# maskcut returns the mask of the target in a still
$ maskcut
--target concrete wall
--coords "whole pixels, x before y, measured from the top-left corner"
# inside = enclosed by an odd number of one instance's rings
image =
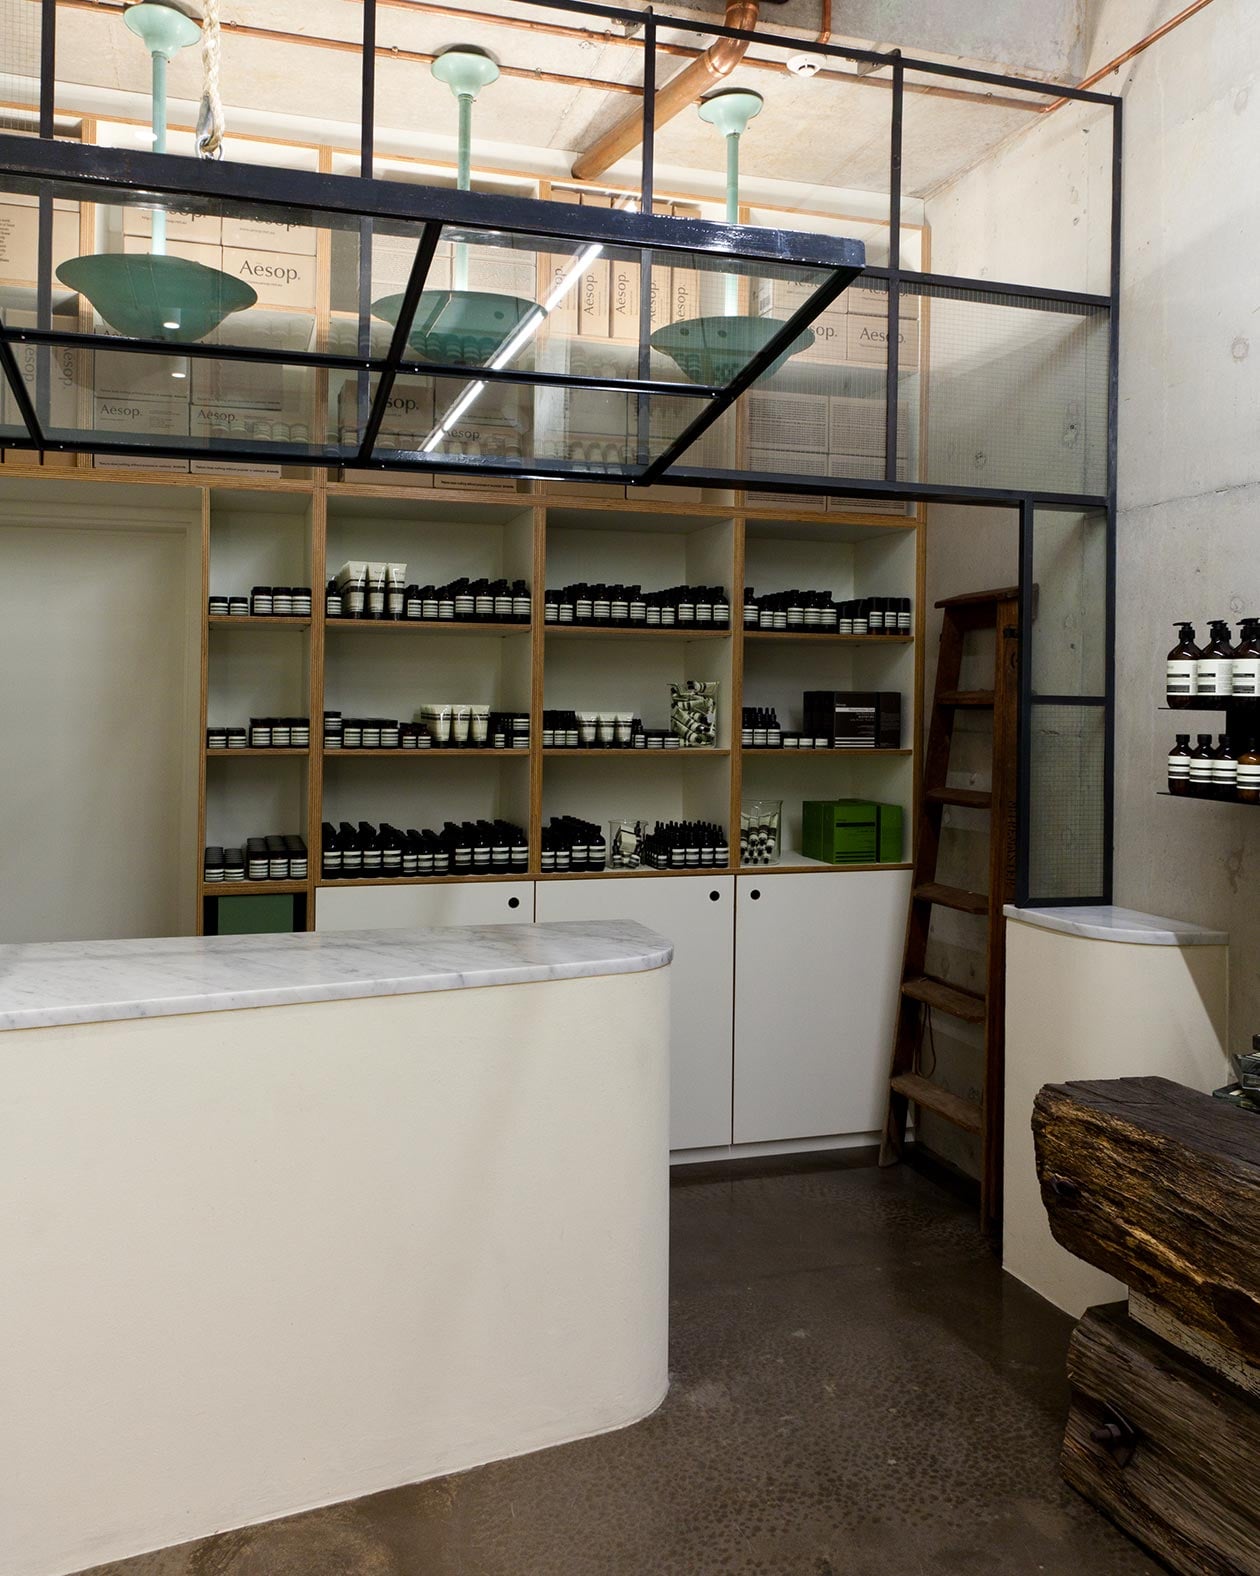
[[[1125,100],[1125,175],[1118,546],[1116,900],[1128,906],[1231,930],[1231,1049],[1247,1048],[1260,1023],[1260,916],[1248,867],[1260,844],[1260,819],[1244,807],[1179,803],[1158,796],[1176,719],[1162,711],[1162,660],[1176,619],[1260,613],[1254,522],[1260,502],[1260,455],[1254,439],[1260,406],[1260,363],[1254,259],[1260,246],[1260,210],[1246,172],[1260,126],[1260,12],[1244,0],[1218,0],[1099,87]],[[1107,152],[1096,115],[1072,111],[1047,118],[929,203],[934,258],[992,278],[1098,290],[1110,195]],[[1015,528],[998,512],[935,508],[929,512],[926,629],[930,696],[939,621],[930,604],[939,597],[1014,579],[1017,565]],[[1089,66],[1111,59],[1175,13],[1173,0],[1105,0],[1099,9]],[[984,959],[965,919],[949,914],[933,925],[932,961],[962,984],[978,984]],[[961,1094],[974,1092],[979,1050],[956,1025],[937,1032],[938,1076]],[[949,880],[983,879],[984,838],[958,828],[946,846]],[[1057,596],[1064,655],[1083,671],[1091,666],[1086,641],[1072,651],[1071,596]],[[955,756],[963,783],[982,763],[982,741],[963,736]],[[968,1165],[967,1142],[932,1127],[929,1141],[952,1159]],[[1070,555],[1059,592],[1083,566],[1078,553]]]

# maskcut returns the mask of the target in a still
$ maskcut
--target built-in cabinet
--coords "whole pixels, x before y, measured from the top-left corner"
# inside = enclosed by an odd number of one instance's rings
[[[880,1127],[910,873],[898,870],[791,874],[770,870],[755,876],[612,877],[398,887],[320,887],[316,894],[316,928],[321,931],[442,925],[630,919],[650,927],[673,941],[670,1142],[674,1151],[868,1134]]]
[[[736,877],[736,956],[734,1013],[733,1140],[737,1144],[874,1132],[882,1122],[910,878],[909,871],[849,872],[840,878],[803,874]]]

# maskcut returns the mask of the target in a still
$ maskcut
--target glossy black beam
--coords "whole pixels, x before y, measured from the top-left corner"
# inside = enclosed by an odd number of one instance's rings
[[[399,365],[407,344],[420,299],[442,232],[441,224],[430,223],[425,226],[411,268],[387,354],[387,363],[381,374],[372,404],[362,428],[359,460],[364,460],[370,455],[380,431],[398,373]],[[374,13],[374,0],[369,1]]]

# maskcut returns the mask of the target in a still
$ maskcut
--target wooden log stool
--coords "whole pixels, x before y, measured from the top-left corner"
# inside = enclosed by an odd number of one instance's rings
[[[1068,1357],[1071,1401],[1061,1461],[1066,1480],[1175,1571],[1201,1576],[1260,1576],[1260,1117],[1158,1077],[1047,1085],[1036,1099],[1033,1120],[1039,1181],[1054,1237],[1063,1247],[1128,1285],[1129,1303],[1089,1310],[1073,1332]]]

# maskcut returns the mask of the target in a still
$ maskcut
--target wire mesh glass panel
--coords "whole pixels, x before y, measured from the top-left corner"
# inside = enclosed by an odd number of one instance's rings
[[[1100,496],[1107,490],[1109,314],[1105,308],[1053,303],[1038,298],[923,286],[918,318],[906,321],[916,325],[921,429],[917,479],[935,484]]]
[[[1032,564],[1034,622],[1031,634],[1031,683],[1033,696],[1103,697],[1106,691],[1108,638],[1107,587],[1107,519],[1104,511],[1057,511],[1037,510],[1034,517]]]
[[[41,7],[26,0],[0,0],[0,36],[5,40],[0,60],[0,129],[11,131],[33,129],[37,126],[36,112],[38,108],[41,46]]]
[[[1103,900],[1106,885],[1106,814],[1105,810],[1106,708],[1101,705],[1032,703],[1028,737],[1028,901]]]

